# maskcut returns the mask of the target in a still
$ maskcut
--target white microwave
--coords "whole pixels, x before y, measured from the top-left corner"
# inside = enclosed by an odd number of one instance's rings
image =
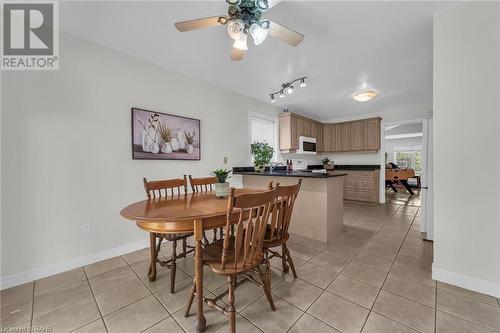
[[[303,136],[299,136],[299,146],[297,152],[299,154],[316,154],[317,152],[316,138],[307,137]]]

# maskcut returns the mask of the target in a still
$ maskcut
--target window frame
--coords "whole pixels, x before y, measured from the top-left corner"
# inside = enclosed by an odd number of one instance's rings
[[[276,116],[272,116],[265,114],[249,111],[248,114],[248,138],[249,146],[252,142],[252,118],[256,118],[258,119],[272,122],[274,127],[274,153],[271,162],[278,162],[279,160],[279,118]],[[253,158],[249,151],[250,161],[253,162]]]

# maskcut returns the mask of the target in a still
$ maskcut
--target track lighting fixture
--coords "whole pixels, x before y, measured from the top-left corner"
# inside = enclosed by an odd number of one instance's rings
[[[277,95],[281,98],[285,98],[285,92],[290,95],[294,92],[294,83],[298,82],[301,88],[306,86],[306,84],[305,79],[308,77],[300,77],[290,82],[282,83],[282,85],[281,89],[277,91],[270,94],[270,98],[271,103],[275,103],[275,95]]]

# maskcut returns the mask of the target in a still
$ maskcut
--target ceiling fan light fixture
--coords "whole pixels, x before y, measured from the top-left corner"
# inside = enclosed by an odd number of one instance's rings
[[[266,38],[267,36],[268,30],[261,27],[262,26],[258,23],[254,23],[250,26],[249,31],[254,41],[254,44],[257,45],[261,44]]]
[[[367,91],[362,91],[354,93],[352,96],[353,99],[359,102],[367,102],[377,96],[377,92],[374,90],[365,90]]]
[[[279,93],[279,97],[282,98],[286,97],[285,96],[283,91],[282,89]]]
[[[270,94],[271,100],[270,101],[271,103],[275,103],[276,101],[274,95],[275,94]]]
[[[232,21],[227,25],[227,27],[228,33],[231,38],[236,41],[242,38],[242,37],[245,33],[244,34],[245,25],[242,19],[237,19]]]
[[[294,89],[293,85],[291,85],[287,87],[286,90],[287,94],[291,95],[292,94]]]
[[[233,45],[234,48],[244,51],[248,50],[247,41],[247,34],[245,33],[243,33],[240,39],[236,40],[235,41]]]
[[[299,87],[304,88],[302,87],[306,87],[305,78],[301,78],[300,81]]]
[[[269,5],[268,0],[255,0],[255,5],[259,10],[263,11],[267,11],[269,9]]]

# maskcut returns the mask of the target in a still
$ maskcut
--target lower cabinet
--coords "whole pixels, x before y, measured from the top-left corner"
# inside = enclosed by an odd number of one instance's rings
[[[344,190],[344,199],[347,200],[376,203],[380,202],[379,201],[379,170],[369,171],[362,171],[349,170],[345,171],[347,174],[345,181]]]

